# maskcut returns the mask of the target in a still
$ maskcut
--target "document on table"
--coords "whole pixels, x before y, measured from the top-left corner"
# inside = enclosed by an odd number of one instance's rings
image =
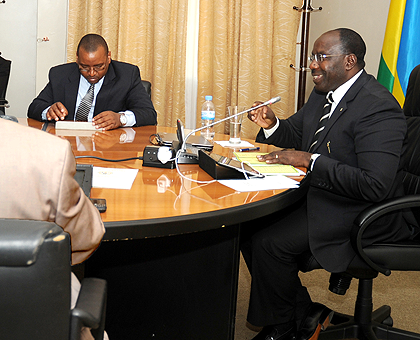
[[[92,186],[94,188],[122,189],[130,190],[135,179],[139,169],[131,169],[111,168],[97,167],[93,167]]]
[[[268,190],[274,190],[295,188],[299,188],[299,182],[285,176],[280,175],[278,176],[267,176],[263,178],[238,179],[226,180],[218,180],[218,182],[236,191],[243,192],[257,191]]]
[[[104,129],[99,129],[95,127],[92,123],[93,122],[70,121],[57,121],[55,124],[55,129],[58,130],[69,130],[67,129],[74,130],[84,130],[97,131],[101,131]]]
[[[305,175],[305,173],[299,169],[296,168],[291,165],[277,164],[268,164],[263,162],[259,162],[256,156],[259,155],[264,155],[267,153],[253,152],[234,152],[235,157],[240,161],[248,164],[256,170],[265,175],[275,175],[294,176],[298,176]]]
[[[223,147],[242,148],[247,148],[255,146],[247,141],[241,140],[241,142],[236,144],[229,143],[229,141],[213,141],[216,143],[222,146]]]

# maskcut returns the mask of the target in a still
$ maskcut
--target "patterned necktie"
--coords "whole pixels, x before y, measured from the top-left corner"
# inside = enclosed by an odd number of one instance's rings
[[[332,92],[330,92],[326,97],[325,104],[324,102],[323,112],[321,117],[318,123],[317,129],[313,137],[312,142],[309,148],[308,152],[312,152],[313,148],[314,148],[318,141],[319,134],[324,130],[326,122],[327,122],[330,116],[331,104],[333,103]]]
[[[76,113],[76,121],[86,121],[88,120],[88,116],[93,102],[94,94],[94,85],[96,84],[91,84],[86,94],[81,101]]]

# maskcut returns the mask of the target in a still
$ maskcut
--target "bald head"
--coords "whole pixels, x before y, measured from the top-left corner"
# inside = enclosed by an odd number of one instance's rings
[[[338,28],[329,32],[338,32],[339,36],[341,48],[341,52],[344,54],[354,54],[357,59],[357,65],[359,70],[365,67],[365,63],[364,59],[366,52],[366,46],[364,41],[362,37],[356,32],[350,29],[346,28]]]

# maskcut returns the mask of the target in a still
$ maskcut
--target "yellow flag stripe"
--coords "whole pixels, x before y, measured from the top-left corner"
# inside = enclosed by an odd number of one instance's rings
[[[387,66],[391,73],[395,75],[397,64],[400,43],[401,35],[404,19],[405,8],[406,4],[406,0],[391,0],[388,17],[383,46],[382,53],[383,58]]]
[[[399,103],[402,108],[404,103],[405,99],[405,96],[402,90],[402,88],[398,75],[398,73],[396,73],[395,76],[393,88],[392,93]]]

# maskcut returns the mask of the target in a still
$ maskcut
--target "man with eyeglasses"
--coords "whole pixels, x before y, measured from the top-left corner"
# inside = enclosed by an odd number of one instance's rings
[[[142,84],[139,70],[137,66],[117,61],[111,59],[111,53],[106,42],[102,36],[95,34],[87,34],[80,40],[77,50],[77,57],[76,62],[60,65],[52,68],[49,73],[49,82],[46,86],[30,105],[28,111],[28,117],[45,121],[73,120],[90,121],[96,128],[107,130],[123,127],[153,125],[157,123],[156,112],[150,98]]]
[[[256,140],[263,143],[271,144],[288,149],[259,157],[260,162],[287,164],[308,168],[310,185],[306,196],[287,210],[257,221],[251,221],[241,226],[242,240],[242,253],[252,276],[252,280],[248,319],[252,325],[264,327],[253,340],[317,340],[319,332],[329,324],[334,311],[323,305],[312,302],[306,288],[302,285],[298,275],[298,258],[304,254],[312,255],[325,270],[335,273],[344,272],[352,261],[359,261],[350,243],[350,231],[357,214],[373,203],[404,194],[402,183],[402,165],[400,161],[405,150],[406,121],[398,102],[373,76],[367,74],[364,69],[365,43],[359,34],[349,29],[336,29],[323,34],[315,41],[310,59],[310,67],[315,87],[306,103],[297,113],[284,120],[278,119],[268,105],[250,112],[248,118],[261,127]],[[365,240],[365,245],[381,241],[396,241],[409,238],[412,234],[407,222],[410,216],[405,213],[391,213],[371,227]]]

